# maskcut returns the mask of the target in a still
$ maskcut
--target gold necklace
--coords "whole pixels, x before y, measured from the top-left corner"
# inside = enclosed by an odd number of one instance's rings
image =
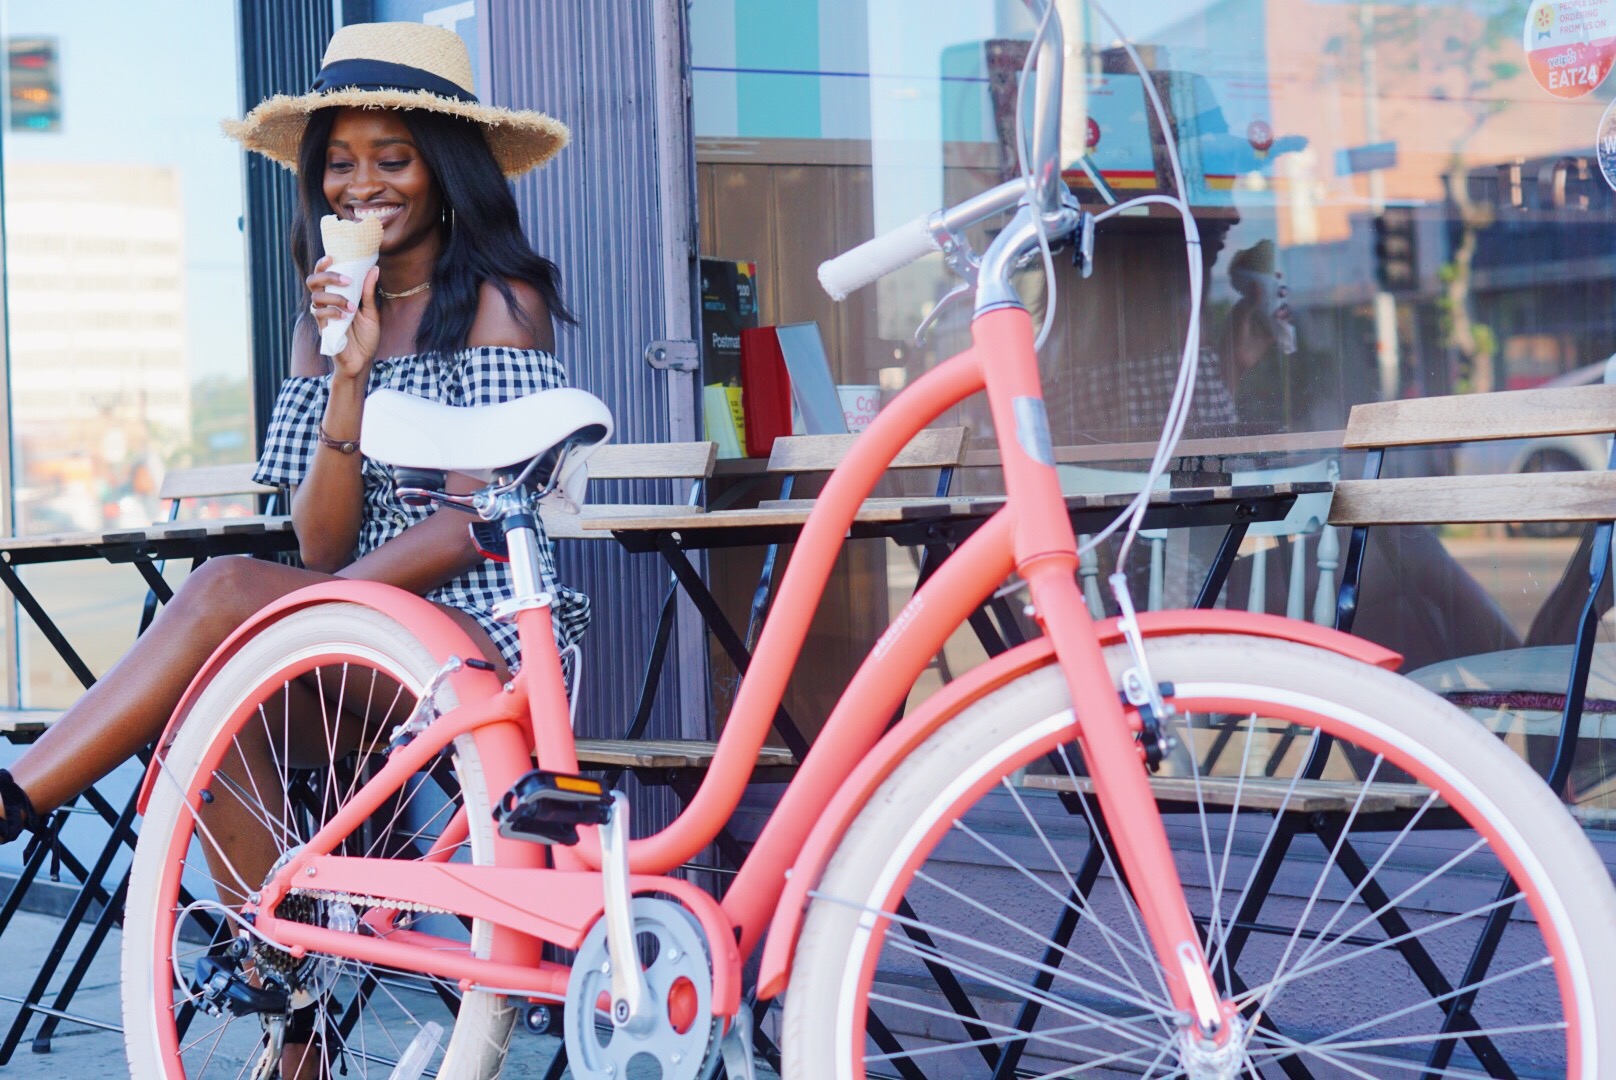
[[[432,282],[428,280],[416,286],[397,293],[392,293],[380,288],[379,283],[377,288],[379,295],[388,300],[396,300],[415,295],[430,289]]]

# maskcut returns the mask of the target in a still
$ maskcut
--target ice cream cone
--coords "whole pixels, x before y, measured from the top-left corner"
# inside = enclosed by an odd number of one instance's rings
[[[344,275],[350,283],[330,288],[354,305],[359,303],[365,277],[377,261],[383,229],[381,220],[373,217],[357,220],[346,220],[333,215],[325,215],[321,221],[321,233],[326,255],[333,259],[329,271]],[[339,354],[347,345],[347,331],[352,321],[353,315],[345,315],[326,324],[321,333],[321,354],[331,356]]]

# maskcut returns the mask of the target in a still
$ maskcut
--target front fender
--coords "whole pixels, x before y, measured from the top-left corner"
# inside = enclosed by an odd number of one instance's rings
[[[759,999],[772,999],[785,988],[810,889],[816,888],[828,860],[855,817],[901,761],[949,720],[982,697],[1022,675],[1054,662],[1053,645],[1046,637],[1009,650],[950,683],[885,735],[839,788],[805,842],[790,870],[768,932],[759,975]],[[1137,617],[1144,638],[1199,634],[1231,634],[1282,639],[1323,649],[1375,666],[1394,670],[1401,664],[1401,656],[1376,644],[1325,627],[1272,615],[1233,611],[1192,609],[1142,613]],[[1120,644],[1124,640],[1115,618],[1095,624],[1102,646]]]
[[[379,582],[341,579],[314,585],[289,594],[262,609],[227,638],[196,674],[160,737],[140,789],[137,806],[144,813],[164,756],[199,692],[253,635],[292,613],[323,603],[350,603],[368,607],[410,627],[441,664],[451,657],[481,657],[481,650],[451,617],[435,604],[413,593]],[[467,667],[450,678],[459,700],[466,701],[498,692],[500,683],[493,673]]]

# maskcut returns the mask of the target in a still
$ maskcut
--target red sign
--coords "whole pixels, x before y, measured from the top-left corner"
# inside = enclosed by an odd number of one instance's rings
[[[1247,138],[1252,148],[1260,153],[1266,153],[1274,144],[1274,135],[1271,126],[1265,121],[1258,119],[1251,122],[1247,129]]]
[[[1528,13],[1523,34],[1523,44],[1529,68],[1539,85],[1554,96],[1566,99],[1580,98],[1595,90],[1609,73],[1616,59],[1616,0],[1535,0]]]

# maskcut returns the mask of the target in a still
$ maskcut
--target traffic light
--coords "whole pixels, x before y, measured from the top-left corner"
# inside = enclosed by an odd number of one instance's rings
[[[54,132],[61,130],[61,111],[57,39],[41,37],[19,37],[8,40],[10,130],[17,132]]]
[[[1420,285],[1418,266],[1416,236],[1416,218],[1412,209],[1405,207],[1387,207],[1374,220],[1374,252],[1376,276],[1379,288],[1386,292],[1400,293],[1417,291]]]

